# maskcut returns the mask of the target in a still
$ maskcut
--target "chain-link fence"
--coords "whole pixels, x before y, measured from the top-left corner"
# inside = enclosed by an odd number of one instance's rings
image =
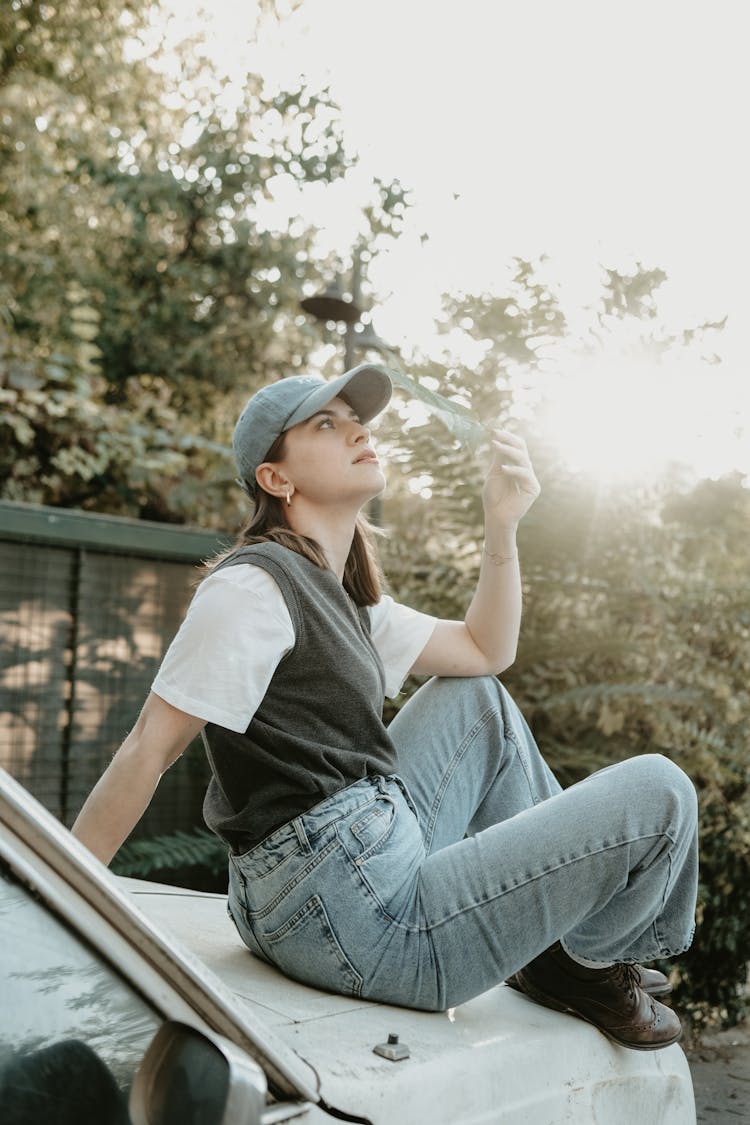
[[[0,765],[30,790],[50,810],[68,825],[137,717],[162,656],[182,618],[197,577],[196,565],[222,545],[214,533],[106,516],[19,504],[0,503]],[[199,740],[163,778],[156,797],[136,833],[147,836],[197,824],[208,771]]]

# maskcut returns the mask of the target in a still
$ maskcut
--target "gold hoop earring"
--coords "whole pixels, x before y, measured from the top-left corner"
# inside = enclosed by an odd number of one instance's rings
[[[291,498],[289,488],[287,488],[286,495],[286,502],[287,506],[291,506]]]

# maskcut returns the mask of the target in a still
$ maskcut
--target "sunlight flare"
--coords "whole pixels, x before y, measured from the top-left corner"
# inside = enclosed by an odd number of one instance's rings
[[[747,436],[748,409],[740,394],[740,380],[731,376],[721,365],[712,366],[683,355],[670,356],[626,355],[604,351],[597,355],[577,358],[566,371],[553,376],[544,388],[539,420],[563,463],[572,470],[593,476],[605,483],[645,481],[678,466],[697,477],[712,477],[734,470],[750,473],[750,451]]]

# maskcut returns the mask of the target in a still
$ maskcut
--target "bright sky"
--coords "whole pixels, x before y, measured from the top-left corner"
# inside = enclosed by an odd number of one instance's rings
[[[304,72],[313,86],[331,83],[350,149],[360,153],[359,169],[343,184],[306,199],[306,217],[324,227],[323,244],[345,254],[357,234],[372,177],[397,178],[412,189],[414,202],[403,237],[375,260],[369,274],[382,298],[374,319],[378,335],[404,349],[436,349],[433,327],[442,291],[503,291],[512,257],[549,256],[548,275],[571,318],[600,294],[601,264],[626,272],[637,262],[665,269],[670,278],[660,291],[660,310],[667,325],[677,329],[729,315],[719,346],[723,365],[671,374],[651,403],[652,372],[641,371],[637,395],[610,395],[608,408],[620,430],[651,413],[658,417],[651,440],[665,445],[665,432],[675,431],[674,447],[663,452],[691,456],[702,473],[737,467],[750,471],[750,427],[738,440],[731,432],[750,425],[747,270],[750,264],[749,177],[746,143],[750,74],[746,61],[745,4],[738,0],[629,0],[628,5],[599,0],[464,0],[450,5],[437,0],[305,0],[297,12],[268,27],[255,46],[242,46],[255,23],[252,0],[213,0],[203,23],[218,58],[238,75],[248,68],[289,83]],[[580,427],[570,441],[578,447],[591,427],[591,370],[579,376],[569,370],[562,412],[551,424]],[[595,450],[578,460],[589,468],[612,457],[612,444],[599,432]],[[186,23],[200,0],[169,0]],[[298,207],[299,201],[280,192],[280,203]],[[601,357],[608,369],[621,357]],[[714,406],[706,410],[708,386]]]

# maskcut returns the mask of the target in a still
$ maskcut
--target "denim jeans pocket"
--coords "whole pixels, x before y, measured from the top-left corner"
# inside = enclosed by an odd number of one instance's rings
[[[274,964],[289,975],[312,985],[354,996],[360,996],[363,980],[346,955],[336,935],[321,897],[315,894],[306,901],[278,929],[265,933],[264,940]]]
[[[408,922],[409,907],[413,903],[415,882],[425,854],[424,843],[415,814],[397,784],[392,784],[365,813],[341,821],[337,826],[338,836],[353,868],[369,893],[386,916],[394,920]]]
[[[311,985],[359,997],[366,991],[365,983],[385,960],[393,940],[392,920],[411,916],[419,867],[425,851],[416,815],[397,778],[368,778],[347,788],[285,826],[244,856],[232,856],[230,886],[233,916],[247,946],[288,975]]]
[[[354,859],[355,864],[359,865],[377,850],[386,846],[388,838],[394,827],[396,818],[396,803],[389,795],[382,795],[378,801],[356,820],[348,825],[348,829],[358,842],[360,850]]]
[[[321,845],[320,850],[309,853],[301,852],[290,860],[276,876],[261,882],[248,877],[245,883],[248,916],[265,926],[267,920],[286,908],[285,904],[287,900],[298,901],[308,880],[315,881],[317,869],[326,861],[338,845],[335,834],[331,832],[331,839]]]

